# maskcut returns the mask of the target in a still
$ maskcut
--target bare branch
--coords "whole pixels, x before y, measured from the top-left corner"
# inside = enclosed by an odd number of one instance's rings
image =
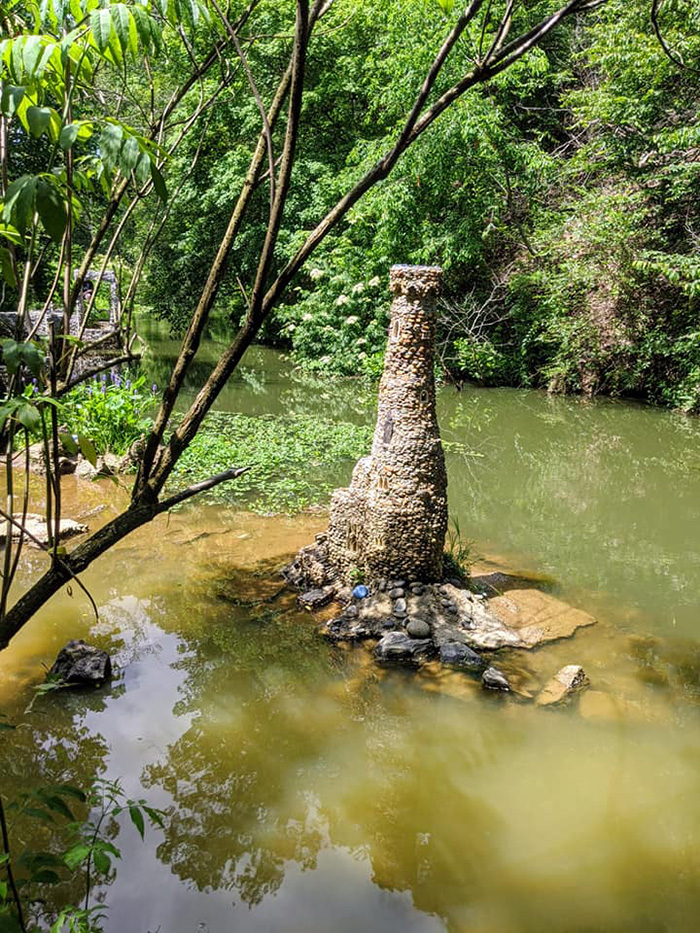
[[[235,479],[249,471],[252,467],[246,466],[247,467],[234,468],[224,471],[201,482],[193,485],[173,495],[159,503],[157,509],[158,513],[165,512],[184,501],[200,493],[213,488],[225,482]]]
[[[670,47],[663,35],[659,22],[659,16],[661,5],[664,0],[653,0],[650,15],[652,25],[658,41],[667,57],[676,65],[681,68],[696,74],[700,74],[700,70],[686,64],[680,54]]]
[[[274,204],[275,196],[275,183],[274,166],[275,162],[271,129],[268,119],[266,110],[255,81],[247,59],[235,31],[226,15],[221,9],[216,0],[211,0],[212,4],[223,22],[230,36],[245,72],[256,104],[260,113],[263,126],[262,131],[266,141],[269,167],[270,195],[270,204]]]

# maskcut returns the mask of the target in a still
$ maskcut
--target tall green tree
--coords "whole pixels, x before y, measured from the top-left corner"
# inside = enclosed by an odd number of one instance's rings
[[[0,647],[5,646],[43,603],[129,532],[200,491],[239,475],[236,467],[173,496],[163,492],[174,467],[242,357],[301,270],[328,237],[347,221],[365,196],[391,175],[404,155],[433,128],[442,115],[519,63],[565,22],[604,6],[604,0],[569,0],[565,4],[473,1],[463,8],[455,8],[451,0],[439,0],[438,7],[417,3],[426,22],[425,41],[415,53],[415,69],[408,69],[405,90],[385,103],[391,109],[391,131],[376,142],[369,165],[362,161],[327,198],[319,198],[314,224],[303,223],[286,241],[282,235],[285,213],[290,212],[307,100],[310,58],[326,28],[342,29],[355,8],[349,0],[297,0],[293,12],[274,1],[253,0],[247,10],[228,10],[211,0],[211,15],[228,41],[226,56],[238,62],[246,79],[244,90],[259,112],[259,126],[244,179],[230,213],[163,396],[153,429],[148,436],[128,508],[68,554],[53,546],[48,570],[0,617]],[[242,324],[174,431],[168,424],[204,332],[232,252],[250,219],[256,229],[254,258],[241,290],[246,305]],[[81,11],[83,19],[74,27],[85,31],[87,44],[117,59],[117,44],[124,53],[115,17],[121,18],[123,5],[115,4]],[[265,35],[269,11],[282,12],[277,34],[280,48],[276,87],[265,96],[249,50]],[[115,165],[128,156],[126,187],[138,166],[155,162],[146,140],[122,130],[114,155]],[[35,238],[43,221],[34,199],[31,218],[25,194],[18,218],[15,198],[8,217]],[[35,29],[28,8],[12,43],[36,45]],[[23,428],[28,402],[20,401],[15,387],[5,410]],[[15,386],[19,388],[24,372],[35,363],[18,349]],[[65,190],[55,187],[63,219],[71,209],[69,181]],[[182,15],[181,2],[161,6],[161,16]],[[3,82],[12,77],[5,46]],[[396,0],[396,10],[412,11],[414,4]],[[337,63],[325,61],[324,72],[337,75]],[[52,426],[54,453],[58,445],[55,417]],[[135,4],[125,5],[136,26]],[[64,280],[64,293],[70,292],[71,276]],[[130,41],[131,19],[122,34]],[[55,390],[53,376],[45,403]],[[194,26],[194,8],[188,6],[190,20]],[[8,532],[13,518],[7,513]]]

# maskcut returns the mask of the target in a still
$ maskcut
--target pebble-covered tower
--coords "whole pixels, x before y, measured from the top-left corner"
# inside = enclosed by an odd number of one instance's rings
[[[397,266],[391,268],[390,283],[393,299],[385,365],[379,388],[378,413],[371,454],[356,463],[349,488],[335,490],[331,501],[327,548],[330,561],[344,579],[351,580],[353,568],[362,571],[368,581],[381,578],[431,581],[442,578],[443,550],[448,518],[445,465],[436,414],[434,374],[436,303],[442,272],[439,267]]]

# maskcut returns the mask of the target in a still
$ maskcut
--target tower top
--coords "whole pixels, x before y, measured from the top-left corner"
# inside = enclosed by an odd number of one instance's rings
[[[412,299],[418,299],[436,296],[440,288],[443,272],[442,268],[438,266],[404,265],[393,265],[390,270],[390,287],[392,294],[397,295],[403,294]]]

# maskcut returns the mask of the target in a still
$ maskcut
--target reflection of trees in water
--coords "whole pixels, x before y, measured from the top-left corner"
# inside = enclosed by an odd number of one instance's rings
[[[376,387],[360,379],[329,379],[298,369],[291,360],[280,353],[263,347],[254,347],[247,353],[242,366],[234,373],[217,404],[218,410],[231,410],[249,415],[282,414],[316,415],[327,421],[348,421],[364,423],[372,421],[376,407]],[[141,366],[149,381],[161,386],[167,382],[179,345],[174,341],[161,340],[153,344],[153,352]],[[186,382],[186,393],[193,397],[210,374],[222,352],[222,346],[214,343],[204,343],[195,360],[190,364]]]
[[[3,732],[0,761],[0,792],[6,802],[36,788],[59,784],[69,784],[84,790],[90,788],[97,777],[104,773],[109,749],[102,735],[92,732],[85,724],[85,713],[103,711],[108,697],[116,692],[107,688],[99,691],[58,691],[36,700],[32,712],[24,716],[19,708],[9,712],[8,719],[18,724],[13,732]],[[66,820],[58,815],[53,825],[28,816],[20,816],[12,821],[11,844],[15,857],[27,850],[60,853],[66,849],[70,840]],[[43,886],[34,890],[34,894],[46,899],[46,917],[55,908],[80,902],[84,895],[84,878],[81,873],[71,876],[65,873],[66,880],[57,886]],[[73,799],[67,801],[77,820],[85,816],[85,808]],[[109,828],[110,839],[118,833],[116,825]],[[25,695],[22,699],[24,705],[29,698]]]
[[[370,862],[374,883],[389,890],[412,892],[417,908],[446,915],[460,910],[494,856],[492,838],[499,819],[469,787],[473,775],[496,758],[500,742],[507,741],[507,728],[467,736],[462,704],[419,696],[410,678],[382,677],[371,664],[365,668],[366,653],[335,650],[318,639],[311,618],[276,602],[280,615],[247,618],[239,605],[225,621],[206,609],[188,629],[188,651],[178,665],[186,674],[177,711],[196,715],[190,727],[168,750],[166,758],[146,768],[144,786],[162,785],[175,802],[157,855],[177,876],[201,889],[234,890],[242,901],[253,906],[282,885],[288,861],[304,869],[315,869],[319,852],[329,844],[344,847]]]
[[[699,459],[688,461],[689,440],[700,438],[700,430],[666,413],[627,404],[566,398],[551,398],[539,393],[495,390],[469,393],[465,391],[442,397],[442,422],[449,425],[450,436],[472,448],[488,435],[489,442],[477,449],[484,455],[464,463],[449,459],[450,500],[467,534],[509,540],[515,549],[532,555],[545,571],[564,574],[581,585],[615,591],[631,602],[679,600],[682,604],[700,583],[700,554],[692,518],[700,519],[700,502],[696,494]]]

